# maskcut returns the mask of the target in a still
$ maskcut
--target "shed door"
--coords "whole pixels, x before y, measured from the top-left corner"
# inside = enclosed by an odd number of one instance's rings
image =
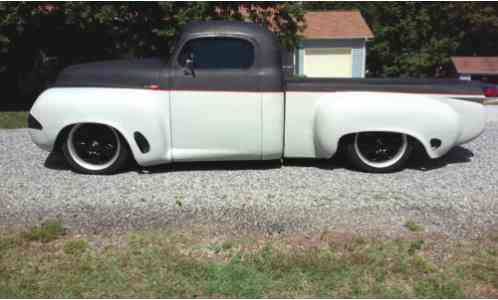
[[[350,48],[305,48],[304,63],[304,75],[311,77],[341,77],[352,78],[352,57]]]

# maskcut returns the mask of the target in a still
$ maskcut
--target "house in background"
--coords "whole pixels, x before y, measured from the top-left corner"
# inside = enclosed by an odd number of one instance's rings
[[[359,11],[333,11],[311,11],[305,13],[305,20],[307,26],[302,35],[303,37],[298,46],[286,61],[284,56],[284,64],[288,69],[292,68],[294,75],[310,77],[327,77],[360,78],[365,77],[366,65],[366,47],[367,41],[375,37]]]
[[[461,57],[454,56],[456,57],[451,57],[451,59],[458,75],[460,80],[470,80],[483,81],[493,83],[498,83],[498,56],[492,57],[482,57],[475,56],[471,57],[459,56]]]

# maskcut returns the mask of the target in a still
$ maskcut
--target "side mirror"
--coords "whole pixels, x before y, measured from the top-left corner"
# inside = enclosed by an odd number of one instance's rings
[[[194,57],[193,53],[190,53],[188,58],[185,61],[185,66],[184,74],[187,75],[191,75],[195,77],[194,64]]]
[[[188,69],[192,71],[194,68],[194,62],[192,58],[187,58],[185,62],[185,67]]]

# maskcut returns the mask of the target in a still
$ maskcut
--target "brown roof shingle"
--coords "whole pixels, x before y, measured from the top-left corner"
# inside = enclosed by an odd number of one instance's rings
[[[498,74],[498,55],[493,57],[451,57],[453,63],[456,69],[459,74],[474,74],[491,75]]]
[[[359,11],[346,11],[330,10],[328,11],[311,11],[305,13],[306,28],[303,33],[303,37],[311,39],[344,38],[365,38],[370,39],[375,37]]]

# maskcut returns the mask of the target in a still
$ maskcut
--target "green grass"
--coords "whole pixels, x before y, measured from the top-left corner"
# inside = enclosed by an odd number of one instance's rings
[[[405,223],[405,227],[410,231],[415,232],[423,231],[424,229],[424,227],[411,220],[410,220]]]
[[[84,253],[89,247],[89,243],[85,240],[81,240],[77,239],[75,240],[70,240],[66,242],[65,242],[63,250],[65,254],[70,255],[80,255]]]
[[[46,243],[55,240],[65,234],[65,228],[60,220],[48,220],[40,225],[32,227],[27,231],[22,233],[23,238],[29,241],[40,241]]]
[[[18,232],[6,232],[0,236],[0,298],[137,298],[191,298],[195,297],[266,298],[307,298],[311,297],[370,298],[487,298],[498,297],[498,241],[491,239],[464,241],[438,240],[418,235],[415,241],[409,236],[403,239],[380,239],[324,233],[313,236],[287,236],[276,238],[261,237],[250,233],[231,236],[214,234],[209,230],[198,230],[194,228],[134,232],[112,236],[59,234],[53,239],[31,239]],[[43,225],[35,228],[36,233]]]
[[[26,112],[0,112],[0,128],[8,129],[21,128],[26,128],[27,126],[27,121],[28,113]]]

